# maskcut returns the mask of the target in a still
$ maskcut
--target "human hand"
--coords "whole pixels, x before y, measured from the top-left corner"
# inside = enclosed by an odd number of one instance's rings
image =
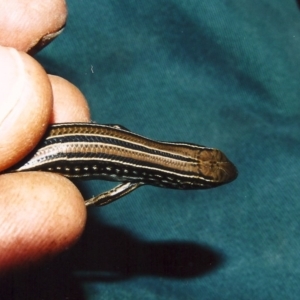
[[[0,47],[0,172],[15,164],[33,149],[42,136],[49,123],[78,121],[87,123],[90,119],[89,111],[85,98],[76,87],[60,77],[47,75],[41,66],[32,57],[21,51],[34,52],[42,45],[38,41],[44,41],[43,36],[49,37],[49,32],[53,33],[52,38],[63,27],[67,14],[64,0],[16,0],[10,1],[0,0],[0,45],[10,46],[14,48]],[[22,266],[27,265],[60,252],[69,247],[78,239],[84,227],[86,219],[86,211],[83,199],[76,187],[67,179],[57,174],[40,172],[0,174],[0,273]]]

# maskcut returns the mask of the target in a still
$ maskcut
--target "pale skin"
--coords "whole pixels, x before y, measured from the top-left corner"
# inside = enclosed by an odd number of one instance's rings
[[[49,123],[68,122],[86,122],[90,121],[89,109],[86,100],[80,91],[72,84],[60,77],[48,75],[36,60],[25,52],[33,53],[37,51],[36,45],[56,35],[60,30],[66,21],[67,12],[64,0],[48,0],[44,1],[36,0],[0,0],[0,74],[0,172],[15,164],[31,150],[38,143]],[[75,186],[68,179],[56,174],[40,172],[5,174],[0,175],[0,274],[14,269],[33,264],[68,248],[78,240],[84,228],[86,220],[86,210],[83,197]]]

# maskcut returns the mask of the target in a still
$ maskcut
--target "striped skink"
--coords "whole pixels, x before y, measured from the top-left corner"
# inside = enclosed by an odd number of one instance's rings
[[[9,170],[9,172],[34,171],[46,171],[59,173],[66,177],[86,179],[97,178],[107,180],[120,181],[122,183],[113,188],[90,199],[85,201],[86,205],[105,205],[127,194],[142,185],[148,184],[161,187],[179,189],[202,189],[215,187],[229,182],[237,178],[237,170],[221,151],[197,145],[185,143],[160,142],[149,139],[134,133],[119,125],[101,125],[93,123],[59,123],[49,127],[44,137],[35,149],[21,162]]]

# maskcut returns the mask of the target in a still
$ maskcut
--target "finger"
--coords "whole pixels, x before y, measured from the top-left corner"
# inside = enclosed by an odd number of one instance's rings
[[[53,96],[53,114],[50,123],[71,122],[90,122],[90,113],[88,105],[86,100],[84,96],[77,87],[72,84],[66,80],[60,77],[52,75],[48,75],[52,86]]]
[[[67,12],[66,4],[64,0],[46,0],[42,1],[38,0],[0,0],[0,45],[12,47],[25,52],[31,51],[34,52],[47,44],[55,38],[62,30],[66,22]]]
[[[19,52],[14,49],[0,46],[0,143],[0,171],[5,169],[13,165],[26,155],[37,144],[48,125],[52,110],[52,91],[50,82],[46,73],[40,65],[31,57],[23,52]]]
[[[6,174],[0,176],[0,243],[1,247],[0,256],[0,274],[9,269],[28,264],[33,264],[42,259],[58,253],[68,248],[78,239],[82,232],[86,221],[86,211],[83,199],[76,187],[67,179],[57,174],[40,172],[27,172],[29,173]]]
[[[79,192],[71,182],[59,175],[39,172],[6,174],[0,176],[0,244],[4,245],[0,252],[0,272],[28,263],[32,263],[68,248],[80,235],[84,227],[86,216],[86,211],[83,199]],[[51,90],[51,85],[48,77],[39,65],[31,58],[24,54],[23,60],[25,65],[31,77],[25,79],[26,87],[30,92],[25,93],[22,84],[16,84],[19,75],[25,73],[17,68],[11,68],[12,63],[8,63],[11,69],[18,71],[12,74],[10,82],[4,84],[2,91],[4,95],[0,98],[8,101],[2,101],[2,106],[6,109],[7,113],[1,110],[3,119],[2,125],[10,132],[16,127],[16,132],[21,130],[18,123],[30,124],[34,122],[32,129],[28,124],[27,135],[23,133],[12,140],[16,143],[24,138],[30,140],[34,138],[27,138],[36,131],[40,132],[37,142],[43,133],[41,129],[47,126],[52,113]],[[88,112],[86,103],[80,91],[64,94],[70,108],[77,101]],[[66,92],[71,85],[62,83],[62,92]],[[9,155],[13,155],[14,149],[12,141]],[[53,88],[57,96],[57,84],[53,82]],[[42,126],[35,123],[42,118],[44,121]],[[20,108],[20,97],[25,104]],[[24,112],[31,108],[32,112],[28,111],[24,117]],[[0,140],[2,131],[0,125]],[[9,138],[15,135],[9,133]],[[15,85],[23,88],[14,88]],[[13,49],[12,53],[18,53]],[[47,84],[43,81],[47,78]],[[62,107],[58,103],[57,108]],[[74,114],[70,113],[74,119]],[[23,83],[24,79],[19,81]]]

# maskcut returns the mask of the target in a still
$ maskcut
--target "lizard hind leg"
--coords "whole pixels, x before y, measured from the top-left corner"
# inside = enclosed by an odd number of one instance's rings
[[[138,183],[128,182],[124,182],[109,190],[89,199],[85,201],[85,205],[88,206],[93,205],[93,204],[97,206],[103,206],[109,204],[114,201],[128,194],[138,188],[140,186],[144,184],[139,182]]]

